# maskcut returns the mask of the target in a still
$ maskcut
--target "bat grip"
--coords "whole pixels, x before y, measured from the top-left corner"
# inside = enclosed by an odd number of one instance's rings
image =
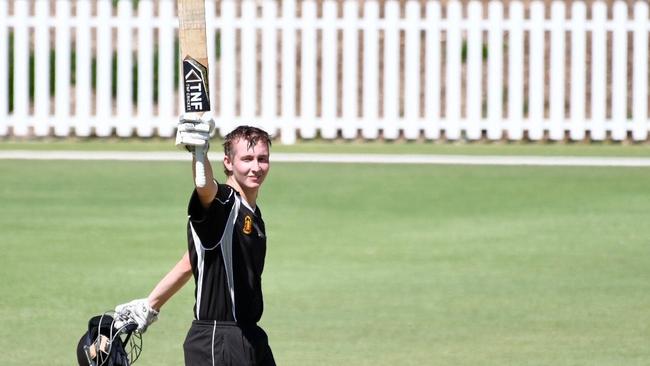
[[[206,152],[204,147],[198,147],[198,145],[195,149],[195,183],[198,188],[202,188],[206,186],[205,164],[205,160]]]

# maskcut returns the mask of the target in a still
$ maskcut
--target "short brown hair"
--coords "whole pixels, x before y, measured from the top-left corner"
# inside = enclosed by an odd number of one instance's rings
[[[223,144],[224,150],[224,154],[232,160],[234,158],[233,149],[234,143],[242,139],[248,142],[247,148],[252,148],[260,141],[264,143],[269,147],[271,147],[271,138],[267,132],[259,128],[250,126],[243,125],[236,128],[225,136]],[[227,176],[232,173],[224,167],[224,172]]]

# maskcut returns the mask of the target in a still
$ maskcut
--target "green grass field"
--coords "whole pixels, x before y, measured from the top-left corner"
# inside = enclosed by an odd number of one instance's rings
[[[274,164],[259,201],[267,224],[269,244],[264,281],[266,307],[262,324],[268,332],[278,365],[447,365],[451,366],[528,365],[647,365],[650,355],[650,281],[649,168],[603,168]],[[0,262],[0,365],[75,365],[74,349],[89,317],[123,302],[145,295],[180,257],[185,249],[185,210],[192,183],[187,162],[108,162],[14,161],[0,160]],[[143,355],[136,365],[182,365],[182,342],[192,317],[193,285],[188,285],[164,307],[159,321],[145,334]]]

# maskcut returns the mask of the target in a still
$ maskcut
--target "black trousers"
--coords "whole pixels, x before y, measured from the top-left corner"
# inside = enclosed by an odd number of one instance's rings
[[[268,343],[268,338],[263,329],[256,325],[242,325],[231,322],[204,321],[194,320],[189,330],[184,343],[185,366],[276,366],[271,349]]]

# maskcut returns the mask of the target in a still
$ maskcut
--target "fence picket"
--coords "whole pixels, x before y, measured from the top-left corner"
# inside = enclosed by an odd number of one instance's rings
[[[206,41],[207,45],[206,49],[208,61],[208,87],[211,112],[213,116],[217,116],[217,111],[219,107],[218,87],[216,75],[218,74],[217,61],[217,25],[215,20],[217,19],[216,6],[216,2],[212,1],[205,1],[206,28]],[[183,107],[179,107],[179,112],[174,113],[172,120],[175,126],[178,120],[177,116],[184,112],[184,103]],[[172,59],[180,68],[182,67],[179,56],[174,54]],[[184,102],[184,96],[180,93],[178,93],[179,102]],[[177,25],[178,23],[176,19],[171,19],[171,25]],[[179,82],[182,84],[182,80]]]
[[[426,22],[427,26],[426,30],[425,67],[425,81],[424,85],[425,101],[424,111],[425,115],[424,132],[425,139],[438,139],[440,136],[440,108],[441,82],[440,75],[441,55],[440,30],[439,25],[441,17],[441,10],[440,3],[436,2],[428,2],[426,8]]]
[[[296,0],[283,0],[282,5],[282,16],[283,20],[282,39],[282,112],[281,140],[283,144],[293,144],[296,140],[296,130],[295,126],[296,110],[296,104],[295,100],[296,96],[295,88],[296,82],[295,70],[296,66],[296,29],[295,25],[296,13]]]
[[[332,139],[336,138],[337,132],[336,128],[337,108],[337,39],[336,28],[332,27],[325,27],[322,31],[322,47],[321,54],[322,58],[321,81],[322,85],[321,100],[322,109],[321,114],[322,121],[321,128],[321,136],[326,139]],[[323,3],[323,24],[334,24],[337,20],[337,3],[333,0],[325,0]],[[286,115],[286,111],[282,112]]]
[[[543,23],[544,21],[544,4],[536,0],[531,3],[530,11],[531,15],[531,28],[529,35],[529,93],[529,110],[527,127],[529,139],[536,141],[541,140],[544,135],[543,123],[544,121],[544,83],[545,67],[544,56],[545,44]]]
[[[173,135],[174,131],[174,127],[177,120],[175,107],[178,103],[179,95],[175,94],[174,88],[175,82],[175,69],[180,67],[178,62],[179,56],[175,53],[174,44],[175,40],[174,31],[174,2],[165,1],[159,3],[159,17],[160,25],[158,29],[158,86],[157,102],[158,111],[156,121],[156,127],[159,135],[163,137],[169,137]],[[210,90],[215,91],[214,85],[210,84]],[[212,92],[210,97],[214,100],[214,92]],[[210,82],[212,83],[214,78],[211,75]]]
[[[9,118],[9,73],[0,71],[0,136],[5,136],[8,134]],[[8,26],[7,22],[8,18],[8,3],[5,1],[0,1],[0,70],[8,70]]]
[[[488,7],[488,16],[489,20],[488,41],[487,96],[487,138],[490,140],[498,140],[502,138],[503,132],[501,125],[503,117],[503,46],[503,38],[504,38],[502,26],[503,22],[503,2],[496,0],[490,0]]]
[[[416,140],[420,135],[421,126],[420,109],[420,29],[415,26],[420,21],[420,4],[416,2],[408,2],[406,5],[406,16],[405,45],[404,55],[405,59],[404,64],[405,83],[404,88],[404,118],[402,124],[404,131],[404,137],[409,140]]]
[[[462,12],[461,3],[457,0],[451,0],[448,4],[447,14],[448,24],[446,38],[446,88],[445,92],[446,104],[445,108],[446,112],[443,124],[445,131],[445,135],[448,140],[456,140],[460,138],[461,108],[461,53],[462,49],[461,30],[460,25]]]
[[[262,88],[261,125],[266,131],[271,132],[277,130],[277,77],[276,64],[278,57],[276,46],[277,38],[277,27],[274,25],[277,20],[277,6],[275,1],[269,2],[262,2],[263,8],[263,17],[265,24],[272,24],[262,32]],[[313,123],[313,120],[309,122]]]
[[[523,102],[524,86],[523,79],[524,73],[523,69],[524,55],[523,51],[524,43],[523,25],[524,17],[524,10],[522,2],[511,2],[509,10],[510,26],[509,30],[508,51],[508,130],[507,134],[509,140],[521,140],[523,137]]]
[[[573,2],[571,13],[572,18],[571,23],[572,27],[571,36],[571,48],[570,105],[570,139],[575,141],[584,139],[585,135],[586,86],[586,69],[585,65],[586,53],[586,31],[585,27],[586,19],[586,6],[584,2]]]
[[[393,140],[399,138],[398,120],[400,119],[399,112],[400,65],[400,32],[397,25],[399,19],[400,11],[398,2],[393,1],[385,3],[385,12],[384,18],[386,25],[384,32],[384,51],[383,60],[384,64],[383,85],[383,117],[381,121],[384,139]]]
[[[137,68],[138,72],[137,87],[137,113],[136,132],[139,137],[151,137],[153,134],[153,70],[153,26],[152,22],[153,18],[153,0],[141,0],[138,2],[137,19]]]
[[[357,121],[358,117],[357,108],[357,96],[358,58],[359,54],[358,47],[358,31],[357,27],[358,7],[358,2],[344,2],[343,48],[346,52],[342,52],[343,61],[342,62],[342,94],[341,98],[342,102],[342,119],[341,123],[342,127],[341,133],[343,138],[348,139],[353,139],[357,137]]]
[[[556,0],[552,3],[551,10],[551,34],[550,65],[549,74],[550,78],[549,93],[550,110],[549,115],[550,119],[549,128],[549,138],[556,141],[564,139],[565,103],[565,33],[564,26],[566,22],[565,17],[565,2]]]
[[[301,93],[300,102],[300,124],[299,129],[301,138],[312,139],[316,137],[316,90],[317,86],[316,79],[316,68],[317,64],[316,55],[316,43],[317,41],[315,25],[317,12],[315,0],[304,0],[302,6],[302,19],[305,23],[301,30],[301,42],[300,89]]]
[[[612,52],[612,91],[612,119],[609,123],[611,126],[611,136],[613,140],[622,140],[626,138],[627,132],[627,52]],[[613,6],[613,21],[614,25],[612,49],[627,50],[627,31],[626,27],[627,17],[627,5],[621,1],[616,1]]]
[[[71,4],[68,0],[56,0],[56,33],[55,48],[56,52],[55,57],[55,113],[56,117],[55,130],[55,136],[64,137],[70,135],[70,128],[72,123],[70,114],[71,106],[70,96],[71,61],[70,28],[68,20],[70,18]]]
[[[378,124],[379,90],[379,42],[378,38],[379,30],[378,26],[379,18],[379,6],[377,1],[364,2],[364,12],[365,26],[363,30],[363,85],[362,92],[364,124],[362,128],[362,136],[366,139],[377,139],[379,130]]]
[[[75,29],[75,52],[76,56],[75,95],[74,133],[78,136],[86,137],[90,136],[91,132],[90,120],[91,114],[91,98],[92,94],[91,77],[91,48],[90,27],[91,5],[89,0],[78,0],[76,11],[78,23]]]
[[[16,136],[23,137],[28,135],[29,131],[29,122],[28,120],[29,108],[29,39],[28,28],[26,24],[14,24],[14,60],[13,64],[14,68],[13,101],[14,101],[13,116],[13,129]],[[19,0],[14,3],[14,11],[18,17],[27,17],[29,4],[27,0]],[[23,80],[27,82],[18,82],[18,80]]]
[[[96,106],[97,114],[96,118],[95,131],[96,135],[100,137],[106,137],[111,135],[113,130],[112,105],[112,63],[113,57],[110,20],[111,16],[111,4],[105,0],[97,4],[97,57]]]
[[[51,74],[50,65],[50,43],[49,26],[48,21],[50,17],[48,2],[40,1],[35,3],[35,18],[36,20],[34,32],[34,56],[35,60],[34,81],[34,134],[39,137],[44,137],[50,135],[50,108],[51,104],[50,97],[50,78]]]
[[[234,129],[236,85],[235,74],[236,67],[235,62],[235,54],[236,50],[235,39],[235,30],[233,21],[235,17],[235,0],[223,0],[221,3],[221,22],[220,35],[221,39],[220,66],[220,88],[219,92],[220,102],[220,114],[217,122],[217,126],[222,137]]]
[[[257,61],[256,50],[256,28],[255,23],[256,13],[255,2],[251,0],[244,0],[242,3],[242,17],[241,42],[240,46],[241,52],[241,60],[240,64],[241,70],[241,99],[240,97],[241,110],[240,115],[244,124],[254,124],[254,119],[256,116],[257,89],[256,84],[256,65]]]
[[[466,91],[467,95],[466,100],[466,137],[470,140],[476,140],[481,138],[482,106],[482,48],[483,44],[482,39],[482,32],[480,25],[483,10],[480,2],[473,0],[468,3],[468,21],[469,21],[467,33],[467,78]]]
[[[605,122],[606,116],[607,99],[606,92],[606,74],[607,70],[606,45],[606,30],[605,25],[607,14],[607,9],[606,5],[603,1],[597,0],[593,5],[592,11],[591,66],[591,107],[590,130],[590,136],[592,140],[601,141],[606,138]]]
[[[116,132],[119,137],[130,137],[133,133],[134,126],[133,109],[133,76],[132,72],[133,66],[133,55],[131,46],[133,43],[131,18],[132,20],[133,16],[132,3],[128,0],[118,0],[117,11],[117,18],[122,25],[117,29],[117,47],[122,49],[118,52],[117,63],[117,121]]]
[[[632,136],[635,141],[645,141],[648,137],[648,85],[647,81],[648,73],[648,32],[647,28],[649,11],[647,2],[639,1],[634,4],[633,63],[633,86],[632,97],[633,119]]]

